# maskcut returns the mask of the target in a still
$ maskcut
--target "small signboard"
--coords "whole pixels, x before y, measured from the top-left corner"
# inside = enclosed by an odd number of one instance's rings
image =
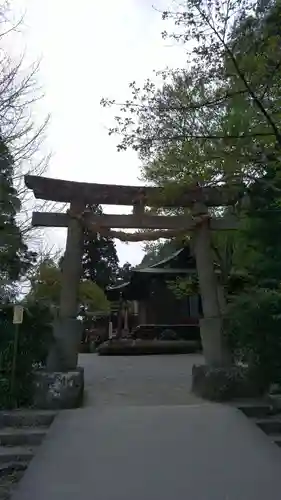
[[[110,340],[111,339],[113,338],[113,326],[112,322],[109,322],[108,336]]]
[[[19,305],[15,305],[14,308],[13,320],[13,324],[22,324],[23,320],[23,313],[24,309],[23,307]]]

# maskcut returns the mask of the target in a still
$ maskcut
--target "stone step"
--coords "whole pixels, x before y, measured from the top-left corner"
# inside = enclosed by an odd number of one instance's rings
[[[262,419],[269,416],[273,415],[277,412],[276,411],[270,404],[254,404],[248,403],[250,404],[244,404],[242,403],[237,406],[238,409],[244,413],[247,417],[251,418]]]
[[[46,427],[42,428],[28,427],[27,428],[23,427],[6,427],[1,429],[0,430],[0,446],[17,446],[28,445],[32,446],[41,444],[42,441],[46,435],[47,431]]]
[[[57,412],[45,410],[40,411],[36,410],[16,410],[12,411],[0,411],[0,428],[7,427],[35,427],[50,426],[54,419],[57,414]]]
[[[281,447],[281,434],[272,434],[268,436],[272,442],[276,444],[277,446]]]
[[[16,472],[24,472],[27,468],[29,464],[29,461],[24,461],[16,462],[10,461],[12,462],[6,462],[0,463],[0,477],[5,477]]]
[[[267,418],[261,419],[257,419],[255,422],[258,427],[263,430],[266,434],[270,435],[281,434],[281,415],[274,415],[276,416],[271,416]]]
[[[36,447],[24,446],[8,447],[4,446],[0,446],[0,464],[6,463],[29,462],[33,457],[35,453],[36,449]]]

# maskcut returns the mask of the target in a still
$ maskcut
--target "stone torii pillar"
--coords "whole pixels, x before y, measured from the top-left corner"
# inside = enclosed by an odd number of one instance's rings
[[[225,312],[225,298],[215,272],[211,245],[210,224],[210,218],[204,216],[208,215],[207,208],[197,204],[193,207],[197,214],[202,216],[202,220],[196,227],[194,231],[194,247],[204,316],[200,323],[200,329],[206,365],[194,365],[192,371],[192,389],[198,395],[209,400],[220,401],[243,398],[252,398],[261,397],[259,384],[250,369],[233,364],[232,359],[223,330],[223,316]]]
[[[193,212],[195,216],[202,216],[202,221],[194,228],[193,237],[194,251],[196,260],[198,277],[204,317],[200,321],[200,329],[204,355],[207,365],[221,367],[230,365],[231,359],[224,339],[223,330],[223,308],[221,292],[214,268],[211,244],[211,237],[209,225],[209,220],[207,207],[198,203],[194,205]]]
[[[54,322],[54,327],[53,331],[54,339],[54,343],[50,351],[47,362],[47,370],[51,372],[58,371],[64,372],[74,370],[77,368],[78,351],[82,333],[82,325],[80,321],[76,319],[78,311],[78,293],[81,274],[83,245],[83,227],[77,219],[69,217],[66,246],[62,268],[62,287],[61,291],[59,316]],[[84,210],[84,205],[77,202],[72,202],[70,206],[72,212],[78,211],[78,213]]]

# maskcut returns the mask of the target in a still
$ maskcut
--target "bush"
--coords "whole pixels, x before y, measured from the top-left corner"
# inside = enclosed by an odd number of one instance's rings
[[[36,368],[44,366],[52,336],[52,329],[51,325],[52,319],[49,309],[35,304],[25,309],[23,322],[19,327],[19,334],[14,392],[11,394],[11,379],[15,334],[15,327],[12,322],[13,310],[12,306],[2,306],[0,310],[0,408],[16,407],[29,405],[32,400],[32,391],[33,373]]]
[[[228,340],[235,360],[247,364],[255,375],[257,381],[261,387],[267,388],[272,383],[277,383],[281,381],[281,293],[277,290],[261,288],[250,288],[244,293],[234,298],[229,306],[228,312],[225,322],[225,328]]]
[[[138,325],[133,331],[130,338],[145,340],[157,340],[161,339],[170,340],[201,341],[199,324],[192,324],[194,325],[186,324],[177,324],[172,325],[156,324],[146,324]]]
[[[252,378],[251,374],[247,368],[239,366],[221,367],[215,367],[207,365],[194,365],[192,369],[192,391],[197,395],[208,400],[221,402],[244,398],[258,398],[264,395],[263,388],[258,387],[255,379]]]
[[[196,341],[154,340],[150,341],[144,340],[124,340],[120,339],[120,340],[107,341],[98,347],[97,352],[101,355],[141,355],[164,354],[184,354],[198,352],[200,349],[200,343]]]
[[[160,335],[160,340],[174,340],[176,341],[178,339],[177,335],[175,331],[170,329],[165,329]]]

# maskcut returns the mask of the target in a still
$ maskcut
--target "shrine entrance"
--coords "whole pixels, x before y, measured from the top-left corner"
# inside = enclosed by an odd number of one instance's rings
[[[73,370],[77,367],[78,349],[81,333],[81,323],[76,319],[78,304],[78,287],[81,275],[81,264],[83,248],[83,232],[84,228],[96,233],[105,235],[125,241],[143,241],[174,237],[192,232],[192,239],[202,303],[203,317],[200,321],[200,330],[204,356],[208,366],[224,366],[230,364],[230,358],[223,339],[222,324],[225,302],[223,290],[219,283],[214,268],[211,245],[210,231],[219,230],[235,230],[238,223],[235,217],[210,217],[209,208],[233,205],[240,195],[237,190],[215,187],[190,187],[179,193],[178,189],[170,189],[168,195],[165,188],[83,183],[28,175],[25,179],[26,186],[32,190],[36,198],[58,202],[71,203],[67,213],[55,213],[33,212],[32,226],[55,227],[67,227],[67,238],[63,266],[59,316],[54,324],[54,343],[48,358],[47,369],[51,372],[57,371],[64,372]],[[133,207],[133,213],[129,215],[103,214],[98,216],[85,208],[91,204],[114,205],[125,205]],[[165,209],[173,208],[188,209],[189,215],[154,215],[145,212],[147,207]],[[116,229],[135,229],[148,230],[143,232],[127,233]]]

